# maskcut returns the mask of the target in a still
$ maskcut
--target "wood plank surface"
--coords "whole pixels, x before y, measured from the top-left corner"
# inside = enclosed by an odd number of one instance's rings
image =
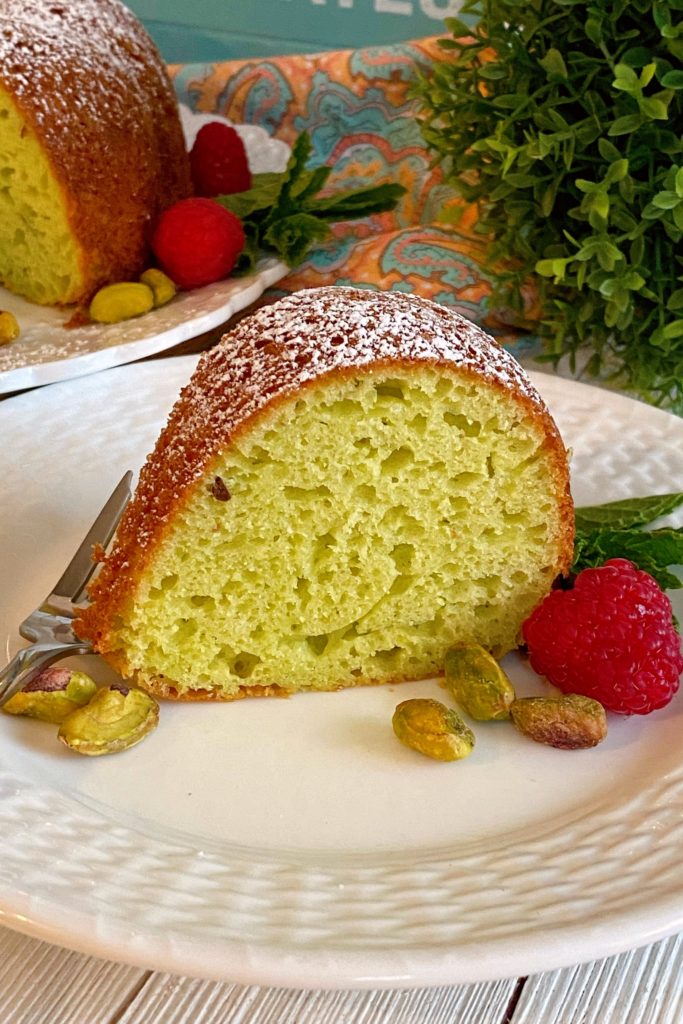
[[[0,1024],[683,1024],[683,934],[641,949],[600,961],[521,979],[469,985],[390,991],[301,991],[226,984],[179,977],[108,962],[76,953],[0,928]]]
[[[0,1024],[111,1024],[119,1019],[126,1007],[149,976],[150,972],[86,956],[0,928]]]
[[[683,934],[647,947],[604,960],[528,978],[520,995],[511,1024],[683,1024]]]
[[[156,975],[137,995],[117,1024],[233,1024],[346,1024],[490,1024],[501,1024],[517,984],[514,980],[467,986],[389,991],[297,991],[236,986],[174,978],[167,975]]]

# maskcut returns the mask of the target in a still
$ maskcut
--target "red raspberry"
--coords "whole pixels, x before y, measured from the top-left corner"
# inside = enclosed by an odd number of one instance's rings
[[[244,145],[242,139],[234,128],[220,122],[209,122],[199,130],[190,154],[191,171],[196,194],[202,196],[212,196],[236,193],[248,190],[251,186],[252,178]]]
[[[654,579],[625,559],[611,559],[599,568],[582,570],[576,578],[573,590],[553,590],[524,623],[523,634],[532,668],[565,693],[577,693],[596,699],[608,710],[624,714],[646,714],[667,704],[678,690],[683,664],[680,638],[673,624],[671,602]]]
[[[191,289],[223,279],[230,274],[245,243],[245,235],[240,219],[212,199],[196,197],[182,200],[174,204],[161,215],[152,239],[152,249],[160,266],[179,288]]]

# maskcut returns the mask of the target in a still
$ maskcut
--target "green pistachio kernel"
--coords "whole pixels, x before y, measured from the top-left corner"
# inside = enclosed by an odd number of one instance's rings
[[[445,686],[462,709],[473,719],[483,721],[508,719],[510,715],[510,707],[515,698],[515,690],[509,679],[495,659],[487,650],[475,643],[462,643],[454,646],[447,651],[445,657]]]
[[[510,710],[513,723],[519,731],[537,742],[563,749],[581,749],[594,747],[607,736],[607,720],[605,710],[598,701],[579,694],[568,694],[557,697],[537,697],[521,698],[514,701]]]
[[[0,311],[0,345],[9,343],[17,339],[20,334],[20,328],[16,318],[10,311]]]
[[[90,304],[89,311],[90,318],[95,322],[104,323],[116,323],[139,316],[150,311],[154,306],[154,295],[152,289],[147,285],[140,282],[122,282],[105,286],[95,294]]]
[[[460,760],[470,755],[475,743],[474,734],[455,711],[435,700],[427,698],[413,698],[400,703],[395,710],[392,721],[394,733],[403,744],[430,758],[442,761],[451,761]]]
[[[159,707],[155,699],[142,690],[119,684],[113,684],[98,690],[88,704],[67,716],[62,723],[58,735],[59,739],[69,747],[81,754],[95,756],[122,751],[138,743],[158,725]]]
[[[140,281],[151,289],[153,293],[154,307],[157,308],[167,303],[176,295],[177,291],[175,283],[164,273],[160,270],[155,268],[150,268],[143,272],[140,277]]]
[[[3,704],[2,710],[8,714],[25,716],[56,724],[61,724],[69,714],[89,702],[97,690],[96,683],[87,674],[65,668],[52,667],[44,670]]]

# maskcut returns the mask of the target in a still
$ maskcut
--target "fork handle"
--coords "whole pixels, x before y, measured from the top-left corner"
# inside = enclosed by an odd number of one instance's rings
[[[92,653],[92,649],[88,643],[70,643],[66,644],[48,643],[35,643],[18,651],[5,668],[0,671],[0,705],[29,682],[42,670],[61,658],[78,654]]]

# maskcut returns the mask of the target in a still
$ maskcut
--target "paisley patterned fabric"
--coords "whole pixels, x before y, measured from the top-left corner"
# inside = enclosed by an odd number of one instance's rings
[[[459,201],[445,181],[441,168],[434,167],[421,135],[418,119],[419,105],[412,91],[417,79],[442,52],[435,38],[383,47],[201,65],[183,65],[171,69],[180,100],[199,112],[219,113],[235,122],[260,124],[273,135],[290,143],[305,129],[313,142],[311,165],[328,164],[334,169],[328,181],[328,191],[398,180],[407,190],[396,211],[334,226],[332,239],[316,248],[309,258],[263,297],[263,302],[305,287],[339,284],[412,292],[454,307],[489,330],[507,347],[527,356],[537,347],[536,340],[506,327],[506,311],[492,309],[489,301],[491,290],[481,238],[474,234],[475,210],[465,208],[455,228],[447,215]],[[528,295],[527,303],[532,314],[533,297]]]

